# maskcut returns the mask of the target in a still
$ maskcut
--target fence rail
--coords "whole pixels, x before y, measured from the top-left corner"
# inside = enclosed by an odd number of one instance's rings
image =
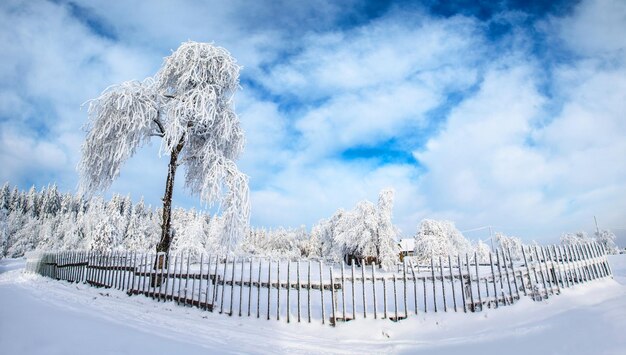
[[[59,280],[86,283],[97,287],[114,288],[125,291],[130,295],[143,295],[159,301],[172,301],[178,304],[224,314],[299,322],[319,321],[331,324],[369,317],[398,321],[421,312],[477,312],[487,308],[496,308],[513,304],[524,295],[538,301],[559,293],[562,289],[613,275],[604,250],[598,243],[562,246],[524,246],[519,260],[513,260],[510,250],[501,249],[489,255],[487,261],[477,262],[477,255],[459,255],[431,258],[426,265],[417,265],[414,261],[405,259],[395,271],[381,271],[375,264],[359,266],[341,263],[329,264],[315,260],[282,260],[254,257],[236,257],[215,255],[201,256],[199,260],[184,254],[105,253],[80,251],[42,253],[39,258],[28,261],[26,270]]]

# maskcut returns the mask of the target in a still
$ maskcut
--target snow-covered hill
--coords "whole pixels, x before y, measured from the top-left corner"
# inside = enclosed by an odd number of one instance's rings
[[[4,354],[127,354],[284,353],[413,353],[422,351],[431,354],[463,353],[468,354],[532,354],[537,353],[560,354],[626,354],[626,255],[609,257],[616,279],[602,280],[565,290],[559,295],[542,302],[534,302],[524,297],[517,305],[473,314],[453,313],[423,314],[398,323],[382,320],[360,320],[333,328],[317,324],[294,324],[250,318],[231,318],[194,309],[179,307],[170,302],[162,304],[140,296],[130,297],[119,291],[55,281],[34,275],[22,273],[24,260],[1,260],[0,268],[0,348]]]

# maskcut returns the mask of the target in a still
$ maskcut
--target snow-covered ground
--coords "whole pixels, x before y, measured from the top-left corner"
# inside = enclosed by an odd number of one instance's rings
[[[603,280],[564,290],[562,294],[539,303],[524,298],[514,306],[470,314],[456,313],[421,314],[398,323],[382,320],[359,320],[333,328],[319,324],[288,324],[283,321],[233,317],[177,306],[170,302],[160,303],[141,296],[130,297],[119,291],[55,281],[23,272],[24,260],[0,260],[0,353],[5,354],[107,354],[286,353],[413,353],[422,351],[431,354],[463,353],[468,354],[535,354],[626,354],[626,255],[609,257],[616,278]]]

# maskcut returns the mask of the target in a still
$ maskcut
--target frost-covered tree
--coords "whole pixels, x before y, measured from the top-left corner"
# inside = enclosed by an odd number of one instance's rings
[[[522,249],[523,244],[520,238],[512,236],[508,236],[502,233],[497,232],[495,235],[495,240],[499,248],[500,248],[506,253],[508,259],[508,250],[510,250],[512,260],[520,260],[523,258]]]
[[[608,254],[619,254],[619,249],[615,242],[616,238],[615,234],[611,231],[607,230],[603,230],[595,233],[595,239],[597,243],[604,247]]]
[[[376,256],[382,267],[387,269],[394,265],[398,260],[399,250],[397,239],[399,232],[392,222],[392,218],[394,191],[390,189],[385,189],[380,192],[378,201],[377,210],[378,228],[375,242],[376,250]]]
[[[10,189],[9,184],[7,181],[2,187],[0,190],[0,210],[6,210],[8,214],[11,204],[11,193]]]
[[[397,262],[399,252],[396,239],[398,231],[392,223],[393,191],[388,189],[381,191],[377,206],[369,201],[360,201],[353,210],[347,211],[340,210],[328,220],[323,220],[313,227],[308,247],[310,256],[319,256],[331,261],[339,261],[343,258],[349,262],[354,259],[358,260],[365,258],[376,261],[380,267],[388,269]]]
[[[8,226],[8,209],[0,208],[0,258],[6,257],[8,246],[9,229]]]
[[[154,136],[162,138],[160,152],[170,156],[163,203],[161,237],[156,248],[160,253],[169,251],[171,240],[172,197],[176,170],[179,165],[185,165],[185,187],[210,205],[218,202],[224,219],[224,230],[222,244],[231,248],[248,225],[249,210],[247,177],[238,170],[235,162],[243,148],[244,136],[233,106],[233,96],[239,85],[239,67],[227,50],[205,43],[185,42],[171,55],[165,58],[163,66],[156,75],[141,82],[132,81],[108,88],[100,96],[89,103],[89,121],[86,127],[88,133],[82,148],[82,156],[79,168],[81,179],[80,190],[87,193],[106,189],[119,174],[121,165]]]
[[[588,236],[586,232],[582,231],[578,231],[580,232],[570,233],[565,233],[561,235],[560,240],[561,244],[566,245],[572,245],[588,243],[592,241]]]
[[[491,252],[491,250],[489,246],[481,240],[479,240],[474,246],[474,252],[476,253],[477,261],[480,263],[487,263],[489,260],[489,255]]]
[[[310,249],[312,250],[310,257],[323,258],[332,261],[340,261],[343,256],[343,248],[342,244],[336,241],[336,237],[343,229],[347,223],[343,220],[347,218],[347,212],[340,208],[335,214],[328,219],[322,219],[312,228],[311,235]]]
[[[431,256],[435,257],[467,253],[471,251],[471,244],[461,233],[455,226],[453,222],[444,220],[442,221],[427,219],[423,219],[418,227],[418,230],[415,236],[415,252],[416,256],[420,262],[424,262],[429,261]]]

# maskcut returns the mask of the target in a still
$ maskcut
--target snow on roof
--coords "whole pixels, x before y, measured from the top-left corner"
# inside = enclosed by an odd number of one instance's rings
[[[403,251],[413,251],[415,247],[415,239],[413,238],[403,238],[405,239],[401,239],[399,243],[402,252]]]

